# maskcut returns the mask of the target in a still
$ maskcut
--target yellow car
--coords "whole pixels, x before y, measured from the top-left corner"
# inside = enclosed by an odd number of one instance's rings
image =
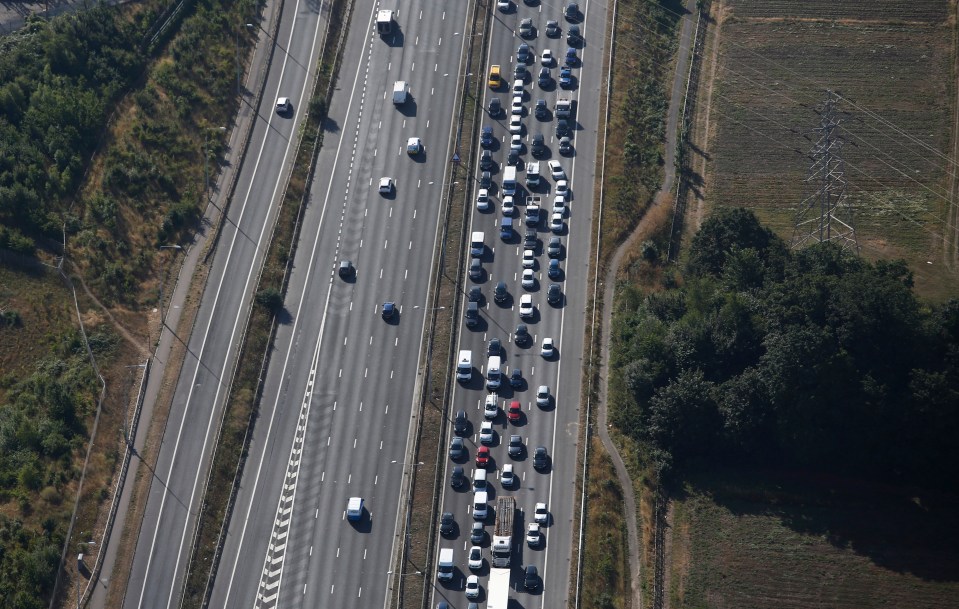
[[[488,80],[488,84],[490,88],[495,89],[499,88],[502,82],[501,75],[501,69],[499,65],[492,65],[490,68]]]

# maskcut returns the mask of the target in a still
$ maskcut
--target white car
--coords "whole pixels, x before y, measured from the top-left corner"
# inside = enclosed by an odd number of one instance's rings
[[[276,101],[275,106],[275,110],[277,114],[282,115],[289,113],[292,109],[292,105],[288,97],[279,97]]]
[[[522,95],[517,95],[512,98],[511,109],[511,114],[516,115],[522,115],[524,111],[522,99]]]
[[[473,545],[470,549],[468,556],[468,567],[472,570],[477,570],[482,568],[483,563],[482,550],[480,546]]]
[[[542,502],[536,504],[534,510],[534,521],[542,525],[547,524],[549,516],[547,508],[547,504]]]
[[[532,301],[532,296],[528,294],[523,294],[520,299],[519,312],[520,317],[524,319],[531,318],[534,313],[534,307]]]
[[[554,159],[548,161],[548,166],[550,170],[552,178],[555,180],[566,180],[566,175],[562,167],[560,162]]]
[[[550,224],[550,228],[552,232],[557,234],[562,233],[564,229],[563,218],[563,213],[559,212],[552,213]]]
[[[555,354],[553,339],[548,337],[545,337],[542,342],[541,353],[542,357],[547,358],[552,358]]]
[[[410,156],[415,156],[419,154],[423,151],[423,146],[420,138],[416,137],[412,137],[408,139],[407,148],[407,154]]]
[[[477,575],[471,575],[467,578],[466,583],[465,594],[467,598],[471,599],[475,599],[479,597],[479,580]]]
[[[513,464],[504,464],[502,468],[501,477],[501,482],[502,486],[507,487],[511,487],[515,482],[515,478],[513,470]]]
[[[503,215],[507,217],[511,217],[515,211],[514,198],[515,197],[508,195],[503,198],[502,205],[502,211]]]
[[[554,190],[554,194],[558,196],[562,196],[565,198],[570,198],[570,192],[568,186],[568,181],[564,179],[557,181]]]
[[[535,522],[529,524],[527,530],[526,540],[529,546],[532,547],[538,546],[541,540],[540,531],[540,524]]]
[[[557,196],[553,200],[552,214],[560,213],[565,215],[566,209],[566,198],[563,196]]]
[[[522,279],[521,284],[524,289],[531,290],[535,289],[535,280],[534,273],[533,269],[529,268],[523,270],[522,275]]]
[[[390,177],[382,177],[379,182],[379,186],[378,189],[380,194],[387,195],[391,194],[393,190],[393,179]]]
[[[483,421],[481,425],[480,436],[480,442],[483,444],[491,444],[493,441],[493,429],[491,421]]]
[[[490,208],[490,203],[488,189],[481,188],[478,193],[476,202],[476,206],[479,211],[486,211]]]
[[[525,249],[523,253],[522,263],[523,269],[532,269],[535,264],[535,253],[533,249]]]
[[[537,406],[544,407],[548,406],[550,402],[550,394],[548,386],[543,385],[538,387],[536,394],[536,400]]]
[[[515,134],[521,134],[523,126],[522,123],[522,117],[518,115],[512,115],[510,121],[509,125],[509,129],[510,133]]]
[[[484,407],[484,418],[489,420],[495,419],[498,414],[498,395],[495,393],[491,393],[486,396]]]
[[[513,134],[511,137],[510,146],[510,150],[518,154],[522,152],[523,146],[522,136],[518,134]]]
[[[543,66],[550,67],[554,64],[554,58],[551,49],[544,49],[541,54],[541,63]]]

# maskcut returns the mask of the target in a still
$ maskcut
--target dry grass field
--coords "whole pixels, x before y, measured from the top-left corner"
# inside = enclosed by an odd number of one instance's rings
[[[684,494],[673,501],[671,584],[668,592],[670,609],[690,607],[788,609],[856,609],[875,608],[946,609],[959,607],[959,531],[955,519],[955,499],[913,494],[903,490],[861,485],[845,479],[814,479],[798,474],[714,471],[692,479]]]
[[[816,110],[829,88],[839,93],[848,199],[854,211],[860,244],[865,257],[906,258],[914,271],[919,292],[936,299],[959,295],[959,275],[954,255],[945,254],[954,247],[956,228],[952,181],[957,171],[952,158],[955,104],[955,8],[953,0],[848,0],[715,0],[712,13],[718,23],[711,24],[704,53],[700,98],[699,129],[693,141],[707,160],[703,175],[706,210],[716,206],[748,206],[785,238],[791,238],[795,213],[810,190],[805,182],[810,161],[808,155],[820,121]],[[709,112],[708,137],[702,136],[705,112]]]

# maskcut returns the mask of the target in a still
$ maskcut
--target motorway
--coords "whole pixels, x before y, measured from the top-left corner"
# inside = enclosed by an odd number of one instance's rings
[[[266,79],[261,110],[254,124],[248,152],[239,175],[233,200],[228,210],[195,323],[187,344],[188,354],[180,372],[158,456],[131,567],[130,577],[124,597],[124,607],[153,607],[165,609],[179,604],[214,441],[221,417],[252,292],[275,217],[279,196],[288,177],[297,120],[303,113],[312,68],[317,60],[322,27],[318,5],[304,0],[286,0],[278,32],[278,49]],[[283,118],[273,112],[273,100],[280,95],[291,98],[295,114]]]
[[[259,413],[210,602],[212,607],[379,607],[385,604],[393,577],[388,573],[401,515],[401,481],[414,465],[407,461],[407,445],[415,424],[412,414],[420,380],[418,364],[426,318],[430,278],[451,149],[452,124],[465,38],[468,3],[449,3],[440,8],[424,0],[392,4],[358,0],[354,4],[349,33],[291,275],[285,306],[289,319],[278,330]],[[380,37],[373,27],[377,9],[398,9],[394,33]],[[365,513],[359,524],[345,521],[346,500],[353,495],[365,498]],[[396,108],[390,99],[395,80],[409,81],[412,100]],[[426,150],[412,159],[405,152],[408,137],[420,137]],[[395,179],[395,191],[386,197],[378,193],[378,182],[384,175]],[[346,258],[356,267],[355,278],[338,277],[338,263]],[[388,322],[380,316],[383,302],[396,301],[399,314]]]
[[[581,14],[576,20],[586,42],[577,50],[582,64],[573,69],[573,87],[565,92],[555,83],[567,49],[566,32],[570,24],[563,16],[564,4],[520,0],[494,15],[486,66],[502,65],[504,85],[496,91],[486,90],[484,109],[492,96],[499,97],[506,112],[496,117],[484,114],[484,125],[492,126],[497,143],[491,148],[498,168],[492,172],[492,209],[486,213],[473,208],[470,230],[486,232],[485,271],[480,282],[470,280],[462,268],[465,286],[481,285],[484,297],[478,326],[461,328],[459,349],[472,350],[474,370],[472,381],[455,389],[450,413],[465,408],[472,426],[467,436],[468,458],[458,462],[471,480],[485,398],[484,381],[488,339],[501,339],[505,381],[499,392],[500,412],[494,422],[496,437],[492,446],[490,513],[494,511],[497,492],[515,496],[518,510],[515,523],[510,597],[523,608],[567,606],[568,583],[576,573],[572,562],[573,518],[579,499],[572,481],[576,478],[584,336],[589,291],[587,285],[593,219],[595,168],[603,51],[607,12],[607,3],[596,0],[580,3]],[[535,287],[531,291],[521,287],[523,236],[525,232],[524,207],[518,204],[514,217],[516,235],[506,243],[499,236],[502,195],[499,188],[510,142],[508,126],[515,54],[521,42],[529,43],[534,59],[529,62],[524,97],[524,149],[519,166],[533,160],[529,148],[532,135],[542,132],[549,152],[540,158],[545,178],[532,194],[541,194],[548,216],[540,224]],[[458,573],[448,585],[436,582],[431,607],[445,599],[452,608],[466,608],[468,600],[463,594],[470,540],[472,489],[453,490],[449,483],[453,462],[447,460],[442,511],[453,512],[457,525],[452,536],[439,538],[438,548],[454,547]],[[545,161],[559,158],[574,194],[561,236],[564,250],[560,258],[563,274],[558,281],[546,278],[546,245],[553,234],[548,229],[553,184]],[[545,99],[551,110],[563,92],[578,100],[571,157],[558,154],[555,116],[542,121],[532,116],[535,99]],[[525,542],[525,530],[536,502],[546,502],[550,512],[549,526],[543,528],[542,544],[533,550]],[[480,606],[486,601],[493,516],[487,519],[483,569],[475,572],[480,576]],[[543,90],[537,85],[541,50],[549,48],[557,59],[551,71],[555,82]],[[543,583],[534,593],[523,590],[523,566],[535,564]],[[497,476],[505,463],[513,463],[518,481],[512,489],[502,489]],[[532,294],[536,312],[530,320],[520,320],[517,307],[522,294]],[[527,449],[517,460],[506,455],[509,435],[520,434]],[[535,447],[546,446],[550,457],[547,469],[538,473],[531,464]],[[527,323],[533,341],[520,347],[511,340],[517,323]],[[565,298],[558,307],[546,303],[546,288],[551,282],[560,284]],[[535,406],[536,388],[546,384],[554,397],[547,409]],[[505,408],[514,398],[522,403],[523,415],[517,423],[507,422]],[[559,355],[547,361],[539,354],[544,337],[554,338]],[[499,305],[493,301],[493,285],[505,280],[511,299]],[[523,40],[518,33],[522,18],[533,18],[535,37]],[[526,384],[514,391],[507,380],[514,366],[520,368]],[[563,33],[559,39],[545,36],[546,20],[558,21]],[[520,203],[526,194],[521,187],[515,200]],[[518,181],[525,184],[525,173],[518,173]]]

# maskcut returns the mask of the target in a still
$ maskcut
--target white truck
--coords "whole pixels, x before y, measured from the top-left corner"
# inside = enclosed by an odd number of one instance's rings
[[[530,226],[534,226],[538,225],[540,221],[541,201],[541,197],[537,195],[527,197],[526,202],[526,224]]]
[[[540,166],[540,161],[530,161],[526,167],[526,182],[528,187],[535,187],[539,185],[541,179]]]
[[[555,108],[555,116],[558,118],[567,119],[571,117],[573,113],[573,103],[571,99],[567,98],[561,98],[557,100]]]
[[[394,83],[393,90],[392,101],[394,105],[401,105],[406,103],[409,95],[409,87],[407,81],[397,81]]]
[[[454,573],[454,561],[453,554],[454,550],[451,548],[444,548],[440,550],[438,563],[437,566],[437,579],[441,581],[448,581],[452,580]]]
[[[377,14],[376,24],[377,32],[382,35],[384,34],[388,34],[392,31],[393,25],[393,10],[379,10]]]
[[[512,537],[514,525],[515,499],[511,496],[502,496],[497,498],[496,511],[496,518],[494,527],[491,547],[492,557],[492,567],[509,569],[512,551]]]
[[[487,609],[506,609],[509,601],[510,579],[510,568],[491,568],[487,592]]]

